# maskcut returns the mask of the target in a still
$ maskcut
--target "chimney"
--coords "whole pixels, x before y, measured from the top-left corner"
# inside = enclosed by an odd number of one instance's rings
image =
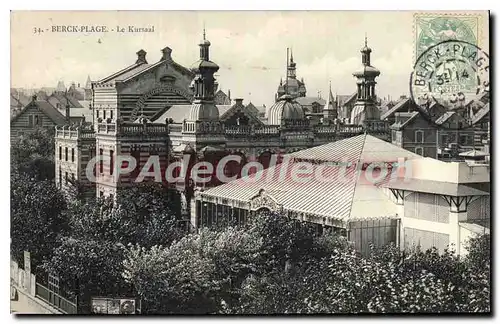
[[[160,61],[172,60],[171,57],[172,49],[167,46],[161,50],[162,54],[161,60]]]
[[[237,98],[236,100],[235,98],[236,105],[243,105],[243,99],[239,98]]]
[[[136,53],[137,55],[137,59],[136,64],[147,64],[146,57],[147,52],[142,49]]]
[[[231,92],[229,88],[228,90],[228,97],[230,101],[231,99]]]

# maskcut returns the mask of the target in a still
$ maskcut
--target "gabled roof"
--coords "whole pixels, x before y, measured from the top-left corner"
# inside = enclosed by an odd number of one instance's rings
[[[472,125],[476,124],[477,123],[485,116],[490,113],[490,104],[489,102],[483,106],[473,117],[472,121]]]
[[[394,106],[381,115],[380,119],[383,120],[384,120],[389,117],[391,117],[397,112],[402,112],[400,111],[404,110],[405,106],[410,100],[409,98],[405,98],[401,100]]]
[[[257,117],[259,117],[260,114],[265,114],[266,112],[266,107],[265,105],[259,106],[252,105],[254,104],[250,102],[246,107],[249,111]]]
[[[413,111],[415,112],[406,113],[400,112],[402,113],[397,113],[396,118],[396,122],[389,128],[399,130],[407,125],[412,121],[415,119],[420,115],[419,112]]]
[[[219,112],[220,120],[224,120],[225,118],[229,117],[234,110],[239,109],[252,120],[257,124],[261,125],[262,124],[263,124],[256,114],[253,113],[247,106],[236,104],[232,105],[217,105]]]
[[[34,105],[45,115],[50,119],[57,125],[63,125],[67,123],[65,116],[60,113],[56,108],[52,106],[49,102],[40,100],[38,101],[33,101],[22,109],[22,111],[13,118],[11,119],[11,123],[15,121],[22,115],[23,115],[26,110]]]

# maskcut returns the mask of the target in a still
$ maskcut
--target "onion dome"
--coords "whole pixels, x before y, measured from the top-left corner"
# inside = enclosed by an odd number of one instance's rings
[[[380,71],[376,68],[368,65],[363,65],[362,67],[353,73],[353,76],[358,77],[371,76],[375,77],[380,75]]]
[[[303,109],[301,105],[294,100],[292,96],[286,94],[281,96],[278,101],[269,108],[268,113],[268,125],[281,125],[284,120],[302,120],[306,117]]]

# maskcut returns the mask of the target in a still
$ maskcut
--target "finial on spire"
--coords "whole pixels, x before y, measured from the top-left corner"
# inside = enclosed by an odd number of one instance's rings
[[[367,34],[365,31],[365,48],[367,45]]]
[[[203,40],[206,40],[206,35],[205,22],[203,22]]]
[[[290,63],[293,63],[293,56],[292,47],[290,47]]]

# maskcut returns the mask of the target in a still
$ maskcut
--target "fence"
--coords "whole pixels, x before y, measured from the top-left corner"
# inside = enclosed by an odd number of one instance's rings
[[[51,290],[36,282],[35,296],[43,300],[48,303],[52,306],[60,310],[66,314],[77,314],[77,299],[76,296],[73,302],[63,297]]]

